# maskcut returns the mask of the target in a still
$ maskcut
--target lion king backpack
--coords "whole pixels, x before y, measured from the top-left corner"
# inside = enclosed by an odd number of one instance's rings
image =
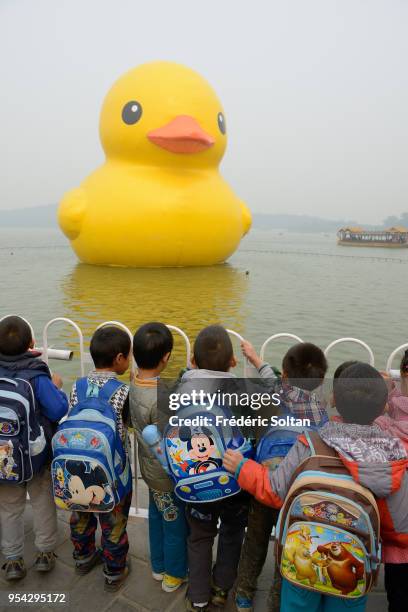
[[[168,472],[175,483],[175,492],[178,497],[185,502],[202,503],[218,500],[237,494],[241,490],[236,479],[222,467],[222,459],[225,452],[228,448],[240,451],[244,456],[248,457],[252,455],[252,446],[243,436],[239,428],[230,424],[231,412],[225,408],[214,405],[209,412],[205,406],[188,406],[177,410],[178,423],[193,421],[194,425],[188,426],[183,425],[177,426],[168,425],[165,430],[163,439],[164,451],[168,466]],[[222,417],[223,425],[217,424],[217,417]]]
[[[300,464],[296,471],[280,513],[276,529],[276,557],[282,577],[297,586],[320,593],[354,600],[365,595],[375,583],[381,560],[380,531],[380,520],[375,498],[369,490],[355,482],[335,451],[325,444],[316,432],[305,432],[312,455]]]
[[[81,378],[76,383],[78,403],[73,407],[65,421],[60,424],[52,440],[53,458],[51,468],[55,502],[58,507],[67,510],[76,510],[84,512],[110,512],[131,487],[131,476],[128,458],[117,428],[114,410],[109,400],[123,384],[115,379],[110,379],[100,388],[94,384],[89,384],[86,378]]]

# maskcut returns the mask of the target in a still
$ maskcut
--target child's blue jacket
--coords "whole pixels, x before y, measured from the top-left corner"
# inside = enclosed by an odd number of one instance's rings
[[[0,355],[0,377],[19,377],[29,381],[33,388],[36,403],[35,410],[38,422],[43,427],[46,443],[44,450],[36,456],[33,462],[33,469],[36,474],[51,458],[51,439],[57,423],[68,411],[68,400],[66,394],[55,386],[51,379],[51,373],[46,363],[37,357],[41,354],[29,351],[21,355],[13,356]]]
[[[68,408],[68,400],[65,392],[57,388],[53,383],[51,379],[44,375],[40,375],[32,380],[33,386],[34,394],[39,404],[41,413],[52,422],[58,422],[61,418],[67,414]]]

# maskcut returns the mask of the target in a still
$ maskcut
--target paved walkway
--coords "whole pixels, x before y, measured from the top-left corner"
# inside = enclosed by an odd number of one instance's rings
[[[74,573],[71,544],[69,538],[68,512],[59,512],[59,542],[56,552],[58,556],[55,570],[50,574],[40,575],[31,569],[35,558],[34,536],[32,528],[31,511],[28,503],[26,513],[26,539],[25,558],[28,569],[27,578],[11,586],[0,577],[0,594],[2,598],[1,612],[10,612],[13,608],[4,606],[5,598],[9,592],[28,593],[32,592],[67,593],[68,604],[31,605],[24,608],[34,610],[70,612],[156,612],[184,612],[185,587],[173,594],[164,593],[161,589],[161,585],[153,580],[148,562],[148,544],[146,519],[132,519],[128,527],[132,568],[132,572],[127,582],[117,594],[106,593],[103,589],[103,581],[102,570],[100,566],[84,577],[79,577]],[[255,612],[267,612],[266,601],[273,567],[272,546],[259,583],[259,589],[255,605]],[[367,612],[383,612],[387,610],[386,600],[382,585],[370,595]],[[231,600],[227,608],[227,612],[233,612],[235,608]]]

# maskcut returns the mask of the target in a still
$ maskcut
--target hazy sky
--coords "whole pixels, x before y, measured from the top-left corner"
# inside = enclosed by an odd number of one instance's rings
[[[389,214],[408,211],[408,1],[397,0],[143,0],[0,0],[1,95],[0,100],[0,208],[14,208],[55,203],[66,190],[77,185],[103,158],[97,130],[100,105],[112,82],[126,70],[148,60],[167,59],[187,64],[202,73],[216,89],[226,111],[230,141],[223,163],[223,174],[253,211],[319,215],[331,218],[350,218],[376,223]]]

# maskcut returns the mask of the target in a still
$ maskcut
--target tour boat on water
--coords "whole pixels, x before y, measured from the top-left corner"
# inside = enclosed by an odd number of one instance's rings
[[[404,248],[408,247],[408,229],[402,226],[396,226],[385,230],[369,231],[359,227],[348,227],[342,228],[337,232],[338,244],[344,246],[361,246],[376,247],[399,248]]]

